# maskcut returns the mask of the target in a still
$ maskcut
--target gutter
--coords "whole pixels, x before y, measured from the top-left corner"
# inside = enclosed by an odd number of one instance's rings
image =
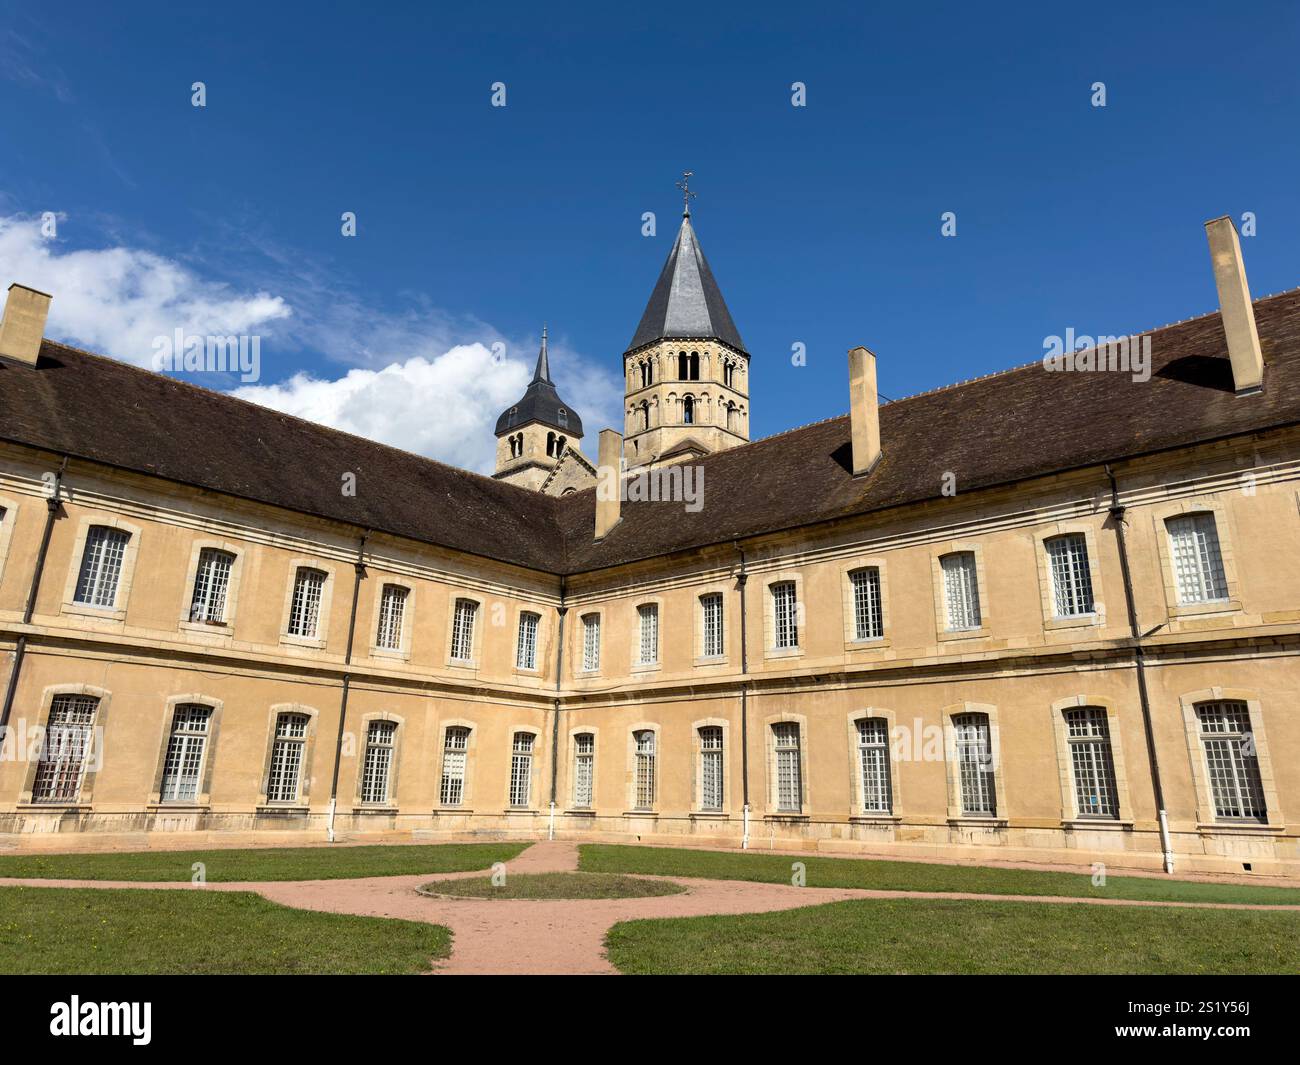
[[[740,689],[741,711],[741,742],[743,805],[742,810],[743,822],[741,848],[748,849],[750,816],[748,750],[748,724],[747,705],[748,679],[742,679]],[[746,591],[748,577],[745,552],[738,540],[733,543],[740,557],[740,567],[737,576],[737,587],[739,592],[741,632],[741,678],[747,677],[747,636]]]
[[[560,576],[560,602],[558,606],[555,694],[553,705],[551,763],[551,777],[548,830],[548,840],[554,840],[557,797],[557,782],[559,751],[559,721],[561,710],[561,701],[559,694],[562,686],[564,639],[564,622],[569,607],[565,604],[566,577]]]
[[[1110,485],[1111,501],[1109,512],[1116,530],[1126,602],[1146,744],[1160,831],[1164,871],[1171,874],[1174,870],[1174,856],[1168,826],[1167,813],[1156,747],[1145,669],[1145,655],[1139,624],[1127,548],[1125,524],[1125,507],[1120,503],[1116,478],[1110,465],[1106,464],[1104,469]]]
[[[54,525],[61,507],[61,495],[62,483],[69,459],[65,453],[55,474],[52,491],[47,497],[47,515],[22,619],[24,625],[30,624],[33,617]],[[0,709],[0,750],[3,748],[28,641],[27,636],[24,632],[17,639],[14,661],[7,683],[3,705]]]
[[[338,727],[336,741],[327,827],[328,843],[336,842],[334,826],[344,729],[349,699],[351,675],[349,668],[352,662],[357,612],[360,586],[365,574],[364,558],[365,546],[371,531],[367,529],[362,535],[358,544],[357,558],[354,564],[354,582],[346,647]]]

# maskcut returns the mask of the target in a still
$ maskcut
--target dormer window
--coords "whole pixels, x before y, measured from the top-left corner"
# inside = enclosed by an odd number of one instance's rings
[[[567,410],[564,408],[559,408],[558,411],[557,419],[561,427],[567,428],[568,422]]]

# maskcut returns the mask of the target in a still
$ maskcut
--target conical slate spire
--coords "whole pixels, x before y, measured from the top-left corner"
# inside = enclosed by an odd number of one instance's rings
[[[687,206],[678,235],[653,291],[628,350],[636,349],[663,339],[676,338],[714,338],[743,353],[748,354],[696,237]]]
[[[570,437],[580,438],[583,434],[581,421],[576,412],[561,399],[550,377],[546,327],[544,325],[541,344],[533,378],[521,400],[501,414],[496,425],[495,435],[499,436],[513,429],[532,422],[539,422],[561,430]]]

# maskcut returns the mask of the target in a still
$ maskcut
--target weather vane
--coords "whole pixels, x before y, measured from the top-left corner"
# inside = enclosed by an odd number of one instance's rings
[[[689,202],[691,198],[695,198],[697,194],[689,190],[689,178],[694,175],[692,171],[684,171],[682,180],[676,183],[676,187],[680,189],[683,193],[684,203],[684,217],[689,217],[690,213],[689,208]]]

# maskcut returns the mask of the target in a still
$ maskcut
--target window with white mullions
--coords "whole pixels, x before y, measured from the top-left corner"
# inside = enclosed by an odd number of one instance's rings
[[[976,561],[974,552],[958,552],[943,556],[940,561],[944,580],[947,614],[947,627],[950,632],[981,628],[981,614]]]
[[[657,664],[659,656],[659,623],[658,604],[642,604],[638,608],[639,630],[639,664],[646,665]]]
[[[988,716],[983,714],[963,714],[953,717],[953,723],[961,798],[962,814],[976,816],[996,816],[996,790]]]
[[[787,581],[771,585],[774,647],[778,649],[797,648],[799,643],[798,622],[797,593],[795,581]]]
[[[703,657],[721,657],[724,653],[723,630],[723,597],[721,593],[711,593],[701,596],[703,642],[702,653]]]
[[[104,526],[93,526],[88,530],[74,598],[77,603],[97,607],[115,607],[121,570],[130,534],[120,529]]]
[[[540,614],[525,612],[520,615],[517,643],[516,668],[523,670],[535,670],[537,666],[537,639]]]
[[[1066,711],[1067,737],[1074,783],[1077,810],[1080,817],[1115,818],[1119,816],[1118,797],[1107,713],[1102,707],[1082,707]]]
[[[289,635],[315,639],[319,630],[321,600],[327,574],[323,571],[308,567],[299,567],[296,572],[292,596],[288,629]]]
[[[1197,704],[1196,709],[1216,819],[1267,822],[1267,810],[1254,735],[1248,705],[1240,700]]]
[[[574,770],[574,791],[573,800],[575,808],[586,809],[593,805],[594,778],[594,759],[595,735],[588,733],[575,735]]]
[[[863,807],[864,813],[892,813],[892,793],[887,720],[878,718],[866,718],[857,720],[858,745]]]
[[[585,615],[582,619],[583,629],[583,670],[589,672],[599,670],[600,663],[601,615],[593,613]]]
[[[1093,593],[1085,534],[1077,533],[1050,538],[1045,545],[1051,570],[1055,617],[1062,618],[1089,615],[1094,612]]]
[[[773,724],[773,735],[778,812],[799,813],[802,807],[802,787],[800,735],[800,726],[795,721]]]
[[[1167,523],[1179,604],[1189,604],[1227,600],[1228,595],[1226,579],[1214,515],[1207,512],[1170,518]]]
[[[635,794],[635,810],[649,810],[654,808],[656,789],[656,733],[652,730],[640,730],[633,733],[635,750],[634,786]]]
[[[880,573],[878,568],[872,567],[853,571],[849,574],[853,595],[854,625],[854,640],[880,639],[883,635],[883,618],[881,600]]]
[[[377,648],[388,650],[401,650],[403,638],[405,611],[409,591],[407,587],[394,584],[384,584],[381,594],[376,642]]]
[[[305,715],[292,713],[281,713],[277,718],[268,776],[267,801],[273,803],[290,803],[298,801],[302,766],[309,718]]]
[[[702,809],[708,811],[722,811],[724,803],[723,729],[719,726],[707,726],[699,729],[699,736],[701,755],[701,766],[700,773],[701,787],[700,804]]]
[[[74,802],[78,799],[92,743],[94,723],[99,700],[95,697],[82,695],[59,695],[54,697],[45,732],[41,740],[40,755],[33,782],[32,801],[38,803],[59,803]]]
[[[203,704],[182,704],[175,707],[166,753],[160,791],[160,802],[193,802],[197,800],[213,709]]]
[[[473,654],[474,627],[478,604],[473,600],[457,599],[454,610],[450,658],[459,661],[471,661]]]
[[[468,742],[470,731],[468,727],[460,726],[451,726],[446,729],[444,742],[443,765],[440,787],[440,804],[446,806],[457,806],[463,802],[467,760]]]
[[[526,807],[531,803],[531,775],[534,739],[533,733],[517,732],[513,737],[509,805],[516,807]]]
[[[360,802],[376,804],[388,802],[390,795],[390,778],[397,725],[395,721],[370,721],[367,730],[360,795]]]
[[[215,624],[223,624],[226,619],[227,593],[235,556],[231,552],[210,548],[203,548],[199,555],[189,616],[191,622]]]

